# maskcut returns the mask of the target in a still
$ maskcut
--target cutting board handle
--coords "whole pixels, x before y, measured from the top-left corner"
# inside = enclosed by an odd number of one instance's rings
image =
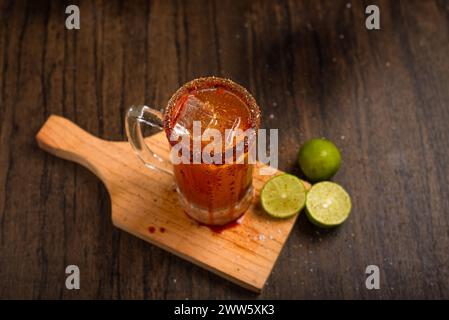
[[[98,165],[103,153],[105,141],[98,138],[92,135],[69,120],[63,117],[51,115],[36,135],[36,141],[40,148],[58,157],[78,163],[84,166],[101,178],[102,176],[98,169]]]

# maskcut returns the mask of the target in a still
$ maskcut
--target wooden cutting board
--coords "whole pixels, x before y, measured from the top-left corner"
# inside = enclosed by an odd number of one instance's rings
[[[261,187],[272,176],[263,176],[257,175],[262,164],[257,163],[253,182],[255,190],[255,196],[252,204],[237,226],[219,231],[196,223],[185,214],[179,205],[172,176],[146,168],[127,142],[113,142],[100,139],[88,133],[67,119],[51,115],[36,136],[38,145],[48,152],[62,158],[79,163],[91,171],[102,180],[110,194],[112,213],[112,221],[115,226],[140,238],[253,291],[260,292],[269,276],[295,222],[296,217],[285,220],[270,219],[259,206],[259,195]],[[163,132],[145,139],[155,152],[169,154],[168,143]]]

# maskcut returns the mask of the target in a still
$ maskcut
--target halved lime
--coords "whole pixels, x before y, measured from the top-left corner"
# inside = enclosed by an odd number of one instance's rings
[[[333,227],[340,225],[348,218],[352,206],[349,194],[338,184],[331,182],[321,182],[312,186],[312,187],[307,194],[306,205],[306,214],[310,221],[317,226],[326,228]]]
[[[288,218],[298,213],[305,205],[306,193],[306,189],[303,182],[295,176],[288,174],[281,174],[283,175],[276,176],[270,179],[264,186],[261,192],[261,204],[265,211],[271,216],[277,218]]]

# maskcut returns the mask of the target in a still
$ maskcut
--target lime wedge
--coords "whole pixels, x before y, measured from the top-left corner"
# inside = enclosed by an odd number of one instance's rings
[[[306,193],[306,189],[303,182],[295,176],[288,174],[281,174],[283,175],[276,176],[270,179],[264,186],[261,192],[261,202],[262,206],[267,213],[269,215],[276,218],[288,218],[298,213],[305,205]]]
[[[321,182],[312,186],[307,195],[306,204],[306,215],[312,223],[320,227],[328,228],[337,226],[343,223],[348,218],[352,206],[349,194],[338,184],[331,182]]]

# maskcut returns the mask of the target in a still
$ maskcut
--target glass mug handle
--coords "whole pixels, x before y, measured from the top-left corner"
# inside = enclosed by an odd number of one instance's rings
[[[163,157],[154,152],[145,142],[142,132],[141,124],[147,125],[160,131],[163,131],[163,121],[161,112],[142,104],[141,106],[131,106],[128,110],[125,122],[126,132],[128,140],[138,156],[146,166],[152,169],[173,175],[173,169],[171,163],[167,160],[163,159]]]

